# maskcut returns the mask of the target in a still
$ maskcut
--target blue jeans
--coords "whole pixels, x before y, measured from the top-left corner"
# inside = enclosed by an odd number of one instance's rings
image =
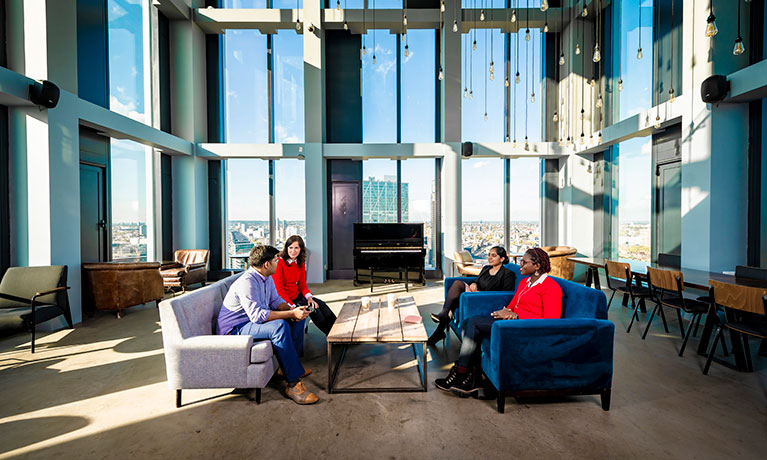
[[[277,359],[285,377],[288,382],[297,382],[305,371],[298,357],[303,354],[304,320],[298,321],[275,320],[259,323],[248,322],[235,333],[239,335],[249,335],[256,339],[270,339]]]

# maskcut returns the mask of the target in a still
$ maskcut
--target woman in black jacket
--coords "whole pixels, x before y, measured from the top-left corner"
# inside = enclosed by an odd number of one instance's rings
[[[429,338],[427,344],[434,345],[446,337],[445,331],[459,302],[460,295],[465,292],[494,291],[514,291],[515,283],[515,274],[503,266],[510,261],[505,250],[502,246],[496,246],[491,248],[488,254],[488,265],[483,267],[475,282],[469,284],[458,281],[454,282],[449,289],[441,312],[436,314],[432,313],[431,318],[439,325]]]

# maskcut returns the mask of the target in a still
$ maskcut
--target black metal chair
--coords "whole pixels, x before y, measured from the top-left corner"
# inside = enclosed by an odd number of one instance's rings
[[[645,339],[655,314],[659,310],[663,316],[663,307],[668,307],[676,310],[683,341],[679,352],[679,356],[683,355],[687,343],[691,334],[693,324],[697,322],[696,331],[702,316],[709,311],[709,305],[698,300],[685,298],[683,294],[684,288],[683,274],[679,271],[665,270],[647,267],[649,286],[657,303],[649,319],[641,339]],[[681,311],[692,314],[686,333],[685,331]]]
[[[725,308],[725,315],[714,315],[717,325],[713,343],[711,347],[702,374],[707,375],[718,344],[720,340],[724,343],[724,337],[723,332],[725,328],[732,330],[740,334],[742,338],[747,370],[752,371],[753,369],[748,341],[749,336],[756,337],[763,340],[767,339],[767,288],[753,287],[727,283],[710,280],[710,295],[716,304],[711,306],[712,310],[718,305]]]
[[[636,284],[634,284],[634,277],[631,271],[630,264],[611,261],[607,260],[605,264],[605,269],[608,288],[613,291],[609,300],[607,308],[608,310],[617,291],[629,295],[632,303],[633,311],[631,320],[627,328],[627,333],[629,333],[635,319],[638,321],[638,315],[640,304],[647,298],[651,296],[651,291],[647,288],[642,286],[638,278],[636,280]]]
[[[35,326],[59,316],[63,314],[70,330],[73,326],[67,292],[67,266],[45,266],[41,267],[14,267],[8,268],[0,283],[0,336],[31,329],[31,352],[35,352]]]

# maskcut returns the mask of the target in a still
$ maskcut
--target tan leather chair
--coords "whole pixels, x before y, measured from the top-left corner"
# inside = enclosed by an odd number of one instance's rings
[[[164,293],[162,278],[158,270],[160,266],[160,262],[105,262],[103,263],[86,263],[82,265],[85,291],[83,300],[85,311],[91,314],[96,310],[117,310],[119,319],[122,315],[122,310],[129,307],[163,299]]]
[[[574,273],[574,262],[566,260],[567,258],[575,256],[578,252],[575,248],[564,246],[549,246],[540,248],[547,252],[550,258],[551,268],[550,274],[557,277],[568,280],[572,280]]]
[[[482,263],[475,262],[469,252],[464,250],[465,251],[458,251],[454,252],[453,258],[459,274],[466,276],[478,276],[482,268]]]
[[[173,263],[163,264],[160,269],[164,287],[170,289],[176,287],[181,287],[182,291],[185,291],[187,286],[200,283],[204,286],[207,279],[207,266],[209,255],[209,250],[199,249],[184,249],[175,251]]]

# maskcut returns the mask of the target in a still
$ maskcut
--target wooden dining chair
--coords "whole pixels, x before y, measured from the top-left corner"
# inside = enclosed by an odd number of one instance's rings
[[[753,370],[748,341],[749,336],[767,340],[767,288],[753,287],[727,283],[713,280],[709,280],[710,288],[710,294],[716,304],[725,308],[726,314],[721,316],[716,315],[717,327],[714,337],[714,341],[711,347],[702,374],[707,375],[719,341],[725,342],[723,332],[725,328],[732,330],[740,334],[743,339],[743,346],[748,370]]]
[[[709,305],[698,300],[685,298],[683,294],[684,288],[683,274],[678,271],[657,269],[647,266],[649,286],[657,303],[649,319],[642,337],[644,340],[648,332],[656,311],[660,309],[661,315],[663,315],[663,307],[668,307],[676,310],[683,341],[678,356],[682,356],[691,333],[693,324],[697,321],[698,325],[702,315],[708,312]],[[684,326],[681,311],[692,314],[686,333]]]
[[[605,269],[608,288],[612,290],[612,294],[608,303],[608,310],[616,292],[620,292],[629,295],[632,303],[633,313],[626,332],[629,333],[634,321],[639,320],[638,316],[640,301],[651,296],[649,288],[642,286],[638,278],[635,285],[633,282],[634,278],[629,264],[606,260],[605,265]]]

